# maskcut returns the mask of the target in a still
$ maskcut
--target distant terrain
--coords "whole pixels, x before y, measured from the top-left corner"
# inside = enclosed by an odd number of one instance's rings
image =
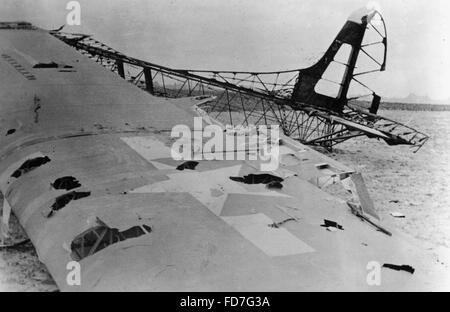
[[[384,101],[380,103],[379,110],[387,110],[410,111],[450,111],[450,100],[448,104],[438,104],[420,103],[398,102],[392,102]],[[364,109],[368,109],[371,105],[371,103],[367,101],[355,100],[349,102],[349,106],[356,108]]]
[[[420,111],[450,111],[450,105],[444,104],[427,104],[413,103],[391,102],[382,102],[380,105],[380,109],[389,110],[397,110]]]
[[[401,98],[388,98],[384,97],[380,106],[381,109],[392,110],[399,110],[422,111],[450,111],[450,99],[438,100],[434,100],[427,96],[422,96],[411,93],[407,97]]]

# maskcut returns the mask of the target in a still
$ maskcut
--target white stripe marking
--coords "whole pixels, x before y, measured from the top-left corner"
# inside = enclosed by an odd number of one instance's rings
[[[269,256],[273,257],[280,256],[285,256],[306,253],[315,251],[314,249],[289,232],[289,231],[283,228],[273,228],[268,226],[274,222],[268,217],[261,213],[241,216],[221,217],[221,218],[257,247]]]

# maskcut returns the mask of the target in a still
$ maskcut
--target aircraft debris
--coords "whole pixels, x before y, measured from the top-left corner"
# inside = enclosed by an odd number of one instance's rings
[[[16,131],[16,129],[9,129],[6,134],[6,136],[14,134]]]
[[[292,214],[287,211],[287,209],[291,209],[296,211],[300,210],[298,208],[287,206],[283,206],[277,205],[275,206],[283,212],[290,217],[290,218],[286,220],[293,219],[296,221],[298,221],[300,218],[295,215]]]
[[[396,218],[405,218],[405,215],[399,212],[392,212],[390,213],[391,215],[392,216]]]
[[[159,145],[149,144],[154,154],[143,162],[134,147],[126,148],[119,140],[142,129],[147,133],[138,133],[138,137],[148,136],[169,143],[168,131],[171,126],[191,121],[194,111],[186,106],[192,99],[159,101],[94,65],[85,57],[80,57],[79,75],[64,74],[64,79],[60,79],[57,70],[39,70],[39,84],[23,80],[24,88],[15,88],[17,81],[8,71],[0,73],[5,77],[3,91],[6,102],[4,115],[20,120],[33,120],[33,110],[29,108],[16,117],[15,103],[35,89],[45,102],[46,123],[25,126],[23,135],[13,143],[8,137],[4,156],[6,169],[0,178],[1,190],[7,193],[12,191],[11,205],[37,249],[61,290],[97,291],[122,289],[137,290],[163,289],[192,291],[214,289],[219,291],[236,284],[244,291],[255,287],[265,290],[313,290],[319,288],[347,290],[371,290],[365,278],[352,279],[353,268],[366,266],[367,257],[354,257],[360,251],[362,238],[371,244],[370,253],[379,257],[417,259],[421,254],[400,237],[388,243],[353,217],[341,202],[326,203],[327,194],[309,183],[307,178],[325,174],[314,167],[316,163],[330,163],[329,171],[351,174],[328,157],[299,146],[288,136],[309,144],[330,146],[352,136],[364,134],[386,136],[372,126],[378,120],[346,108],[346,89],[335,99],[321,97],[313,93],[319,67],[325,69],[334,55],[329,53],[314,69],[279,73],[253,74],[239,83],[244,73],[219,73],[211,78],[185,71],[168,69],[136,61],[101,45],[102,57],[96,59],[106,63],[128,80],[127,72],[134,77],[134,83],[143,85],[139,77],[146,80],[146,89],[151,93],[174,97],[199,94],[212,89],[218,100],[210,104],[210,113],[231,119],[239,113],[232,105],[242,104],[245,124],[269,121],[281,124],[287,147],[279,153],[293,152],[288,156],[300,178],[290,178],[284,194],[273,191],[260,192],[254,189],[284,184],[288,177],[276,171],[271,174],[244,176],[244,172],[263,173],[245,161],[228,168],[219,162],[210,162],[204,172],[184,172],[178,174],[149,165],[169,156]],[[55,174],[60,166],[75,173],[82,169],[83,184],[92,184],[104,189],[95,200],[90,197],[60,212],[52,222],[44,222],[36,213],[47,212],[52,202],[48,203],[49,183],[60,176]],[[0,41],[5,51],[16,49],[43,58],[74,60],[74,51],[53,40],[41,30],[35,34],[28,32],[0,32]],[[43,155],[39,150],[58,150],[52,156],[52,170],[37,170],[12,187],[8,183],[9,175],[26,160]],[[334,234],[332,242],[327,234],[317,235],[318,228],[302,227],[295,223],[283,224],[297,219],[297,215],[321,225],[318,216],[337,216],[339,222],[350,224],[352,235]],[[83,264],[83,282],[81,287],[71,288],[66,281],[67,273],[65,266],[70,256],[74,261],[90,257]],[[68,191],[60,191],[51,198],[56,208],[61,209],[82,194],[89,196],[90,192]],[[382,289],[415,288],[423,283],[390,280],[383,282]],[[342,266],[336,266],[330,246],[343,243]],[[349,39],[366,29],[366,23],[352,24],[345,29]],[[124,60],[142,66],[142,75],[124,69]],[[323,220],[327,231],[343,230],[343,226],[334,221]],[[171,90],[171,76],[185,82],[184,89]],[[157,277],[164,267],[174,264],[177,269],[162,277]],[[148,235],[154,228],[143,224],[150,216],[155,217],[155,235]],[[84,37],[69,41],[73,45],[86,44]],[[349,49],[354,61],[356,50],[361,46],[358,42]],[[108,216],[108,225],[96,216],[97,212]],[[76,120],[60,120],[56,116],[77,116]],[[340,36],[330,48],[339,47],[344,39]],[[31,183],[40,183],[44,188],[27,189]],[[419,281],[430,281],[427,275],[416,274]],[[251,187],[227,180],[262,185]],[[136,194],[125,196],[118,195],[127,190]],[[347,86],[352,76],[350,72],[343,84]],[[102,137],[84,139],[85,135],[98,135]],[[124,129],[125,120],[134,126]],[[283,207],[276,204],[293,205],[297,208]],[[312,101],[302,101],[312,93]],[[24,153],[34,152],[33,156],[24,157]],[[275,78],[265,85],[266,77]],[[80,85],[88,91],[80,93]],[[311,159],[306,163],[301,163],[301,159]],[[340,274],[348,268],[350,274]],[[329,286],[330,277],[336,280]],[[419,258],[422,267],[426,262]],[[145,124],[153,127],[137,127]],[[245,114],[252,111],[256,116]],[[280,228],[271,229],[270,224]]]
[[[81,185],[77,179],[71,176],[66,176],[68,177],[64,177],[56,179],[51,185],[56,189],[63,189],[68,191],[77,188],[81,186]]]
[[[98,225],[87,230],[75,237],[71,244],[72,257],[75,261],[79,261],[113,244],[124,241],[128,239],[135,238],[151,233],[152,231],[151,227],[147,225],[135,226],[121,232],[116,228],[111,228],[97,217],[96,220]]]
[[[284,179],[270,174],[250,174],[243,177],[230,177],[230,179],[236,182],[239,182],[247,184],[268,184],[272,182],[277,182],[279,183],[284,181]]]
[[[49,162],[50,162],[50,158],[46,156],[44,157],[39,157],[27,160],[15,171],[13,173],[10,177],[18,178],[23,175]]]
[[[47,218],[51,217],[55,211],[57,211],[65,207],[70,201],[75,200],[81,199],[87,197],[91,195],[91,192],[81,192],[73,191],[71,192],[57,197],[54,204],[51,207],[51,211],[47,214]]]
[[[56,29],[50,30],[50,32],[58,32],[62,30],[66,25],[64,23],[63,25]]]
[[[33,68],[38,69],[43,69],[60,68],[67,68],[65,69],[73,68],[73,66],[69,65],[65,65],[59,64],[55,62],[49,62],[47,63],[38,63],[33,66]]]
[[[344,228],[339,224],[337,222],[325,219],[324,220],[324,224],[320,225],[323,227],[325,227],[331,231],[335,231],[331,228],[339,229],[340,230],[344,230]],[[330,228],[332,229],[329,229]]]
[[[371,198],[361,173],[354,173],[350,175],[350,179],[353,184],[353,188],[356,193],[356,196],[361,207],[364,217],[366,214],[376,219],[380,220],[373,202]]]
[[[297,221],[295,222],[299,221],[295,218],[288,218],[288,219],[278,222],[274,222],[274,223],[267,225],[270,227],[274,228],[278,228],[282,225],[290,221]]]
[[[40,102],[40,98],[39,98],[35,95],[33,100],[34,104],[34,114],[35,114],[34,118],[34,122],[37,123],[39,122],[39,114],[38,112],[41,108]]]
[[[187,161],[180,165],[175,169],[182,171],[185,169],[194,170],[195,170],[196,166],[200,163],[199,162],[193,161]]]
[[[386,67],[387,51],[387,36],[385,24],[381,15],[377,12],[364,20],[356,22],[348,20],[326,52],[316,63],[309,67],[284,71],[266,72],[252,72],[176,69],[170,68],[128,56],[87,35],[61,32],[51,32],[52,35],[116,73],[122,78],[140,87],[155,96],[174,98],[209,95],[207,90],[215,90],[215,98],[200,104],[206,116],[214,115],[216,120],[233,127],[250,126],[252,121],[249,117],[257,116],[257,126],[278,123],[287,135],[305,144],[318,145],[331,150],[333,146],[349,139],[365,135],[370,138],[381,138],[390,145],[405,144],[416,148],[415,152],[423,146],[429,137],[425,134],[399,122],[377,115],[381,97],[366,84],[358,79],[367,75],[384,71]],[[337,79],[327,79],[327,69],[335,66],[345,66],[345,72]],[[334,84],[339,90],[334,94],[321,90],[321,86],[329,83]],[[236,120],[229,112],[235,111],[242,108],[246,120]],[[363,53],[372,60],[374,64],[368,66],[358,61],[358,56]],[[373,48],[368,49],[364,39],[372,34],[379,38],[368,45]],[[362,88],[362,94],[349,98],[349,91],[354,93],[354,87]],[[367,102],[368,106],[364,108],[358,105],[362,101]],[[372,49],[379,50],[383,55],[376,55]],[[376,26],[371,22],[375,19],[381,23]],[[341,52],[345,56],[345,60],[339,61]],[[280,114],[275,113],[282,107],[284,113]],[[301,123],[297,120],[309,120]],[[255,101],[262,103],[255,106]]]
[[[325,169],[329,167],[329,164],[327,163],[322,163],[314,165],[316,166],[316,168],[320,170]]]
[[[400,271],[404,271],[408,272],[412,274],[416,271],[415,270],[412,266],[408,265],[398,265],[385,263],[382,267],[385,267],[394,270]]]
[[[354,214],[362,220],[367,222],[373,226],[379,231],[389,236],[392,236],[392,233],[378,224],[371,220],[364,212],[361,206],[350,201],[347,201],[348,206],[350,207],[353,214]]]
[[[282,189],[283,185],[279,182],[277,181],[273,181],[269,183],[265,186],[269,189]]]

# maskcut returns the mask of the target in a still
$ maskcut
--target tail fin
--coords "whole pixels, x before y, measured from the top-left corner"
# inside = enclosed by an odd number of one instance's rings
[[[354,76],[354,72],[359,53],[362,49],[363,38],[370,23],[375,15],[382,16],[376,11],[367,12],[367,10],[362,9],[353,13],[348,19],[339,33],[321,59],[311,67],[300,70],[292,95],[292,100],[298,102],[321,107],[335,111],[341,112],[348,101],[347,96],[350,84]],[[345,44],[351,48],[346,47],[348,51],[348,58],[342,62],[337,62],[344,66],[343,74],[338,79],[343,79],[340,81],[331,81],[331,83],[335,83],[338,88],[332,96],[318,93],[316,88],[321,80],[329,81],[322,76],[330,66],[338,53]],[[383,39],[375,44],[379,43],[384,45],[384,58],[382,62],[376,62],[380,67],[376,71],[382,71],[385,69],[386,55],[386,36],[377,31]],[[376,107],[371,107],[372,111],[376,111]],[[364,51],[363,52],[372,58],[372,57]],[[370,89],[363,84],[368,89]]]

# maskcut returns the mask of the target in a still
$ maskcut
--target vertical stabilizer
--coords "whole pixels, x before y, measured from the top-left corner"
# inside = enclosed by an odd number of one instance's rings
[[[354,73],[359,54],[362,49],[363,39],[369,24],[372,19],[378,12],[361,9],[353,13],[348,19],[328,49],[319,61],[310,67],[300,70],[299,76],[296,83],[292,97],[293,101],[326,108],[334,111],[341,112],[343,108],[347,103],[347,96]],[[336,78],[332,80],[324,76],[328,70],[334,71],[334,76],[336,76],[336,71],[332,67],[335,63],[339,64],[342,69],[340,74],[338,73]],[[385,64],[385,56],[383,61],[380,65],[380,71],[384,70]],[[381,42],[386,48],[386,40],[384,37]]]

